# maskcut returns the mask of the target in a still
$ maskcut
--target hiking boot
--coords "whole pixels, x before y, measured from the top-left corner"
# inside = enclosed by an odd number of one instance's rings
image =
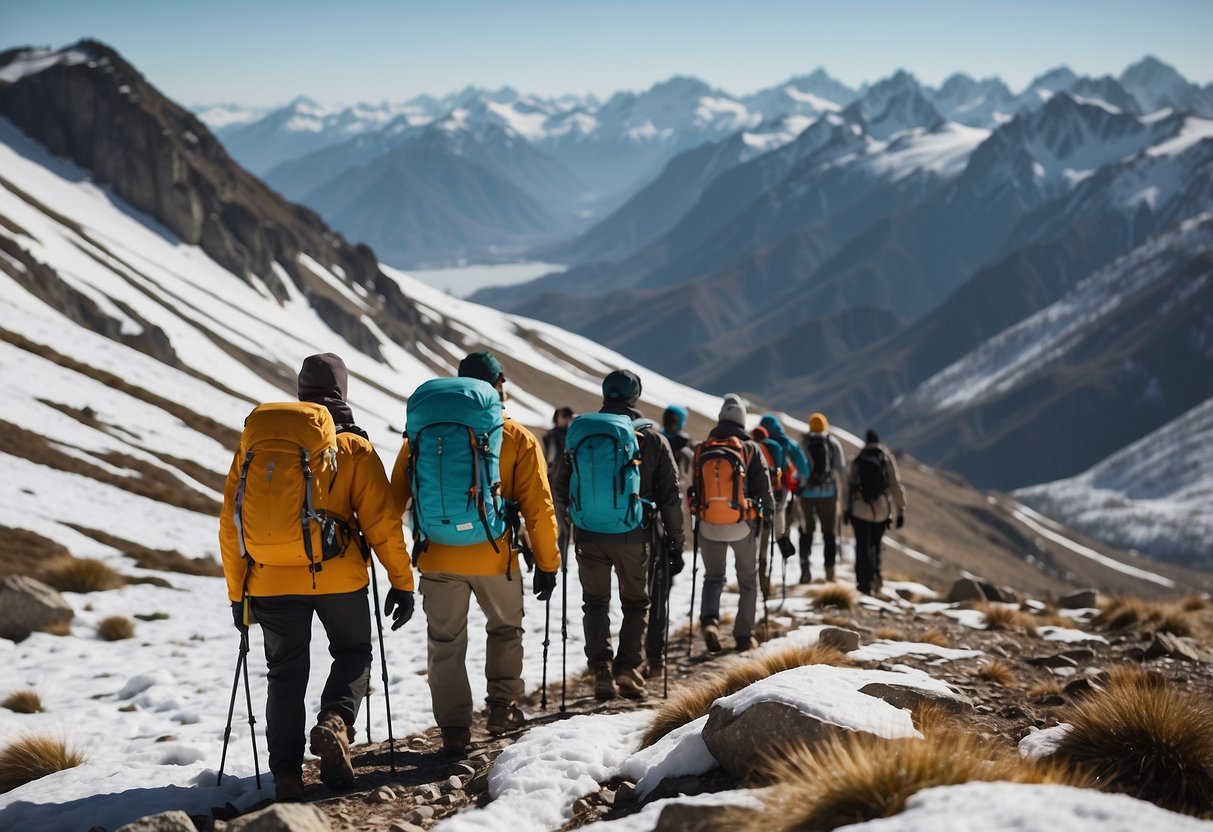
[[[442,745],[445,753],[462,755],[471,743],[471,732],[469,727],[445,726],[441,729]]]
[[[609,667],[600,667],[594,669],[594,694],[597,699],[604,701],[612,699],[616,696],[616,691],[615,682]]]
[[[835,582],[835,569],[831,566],[827,566],[825,569],[825,576],[826,582],[831,583]]]
[[[754,648],[754,643],[752,637],[742,637],[736,639],[736,652],[746,652]]]
[[[523,726],[526,722],[526,717],[522,710],[512,703],[490,702],[489,707],[489,712],[487,717],[486,728],[490,734],[498,735]]]
[[[320,758],[320,779],[327,788],[334,791],[350,790],[356,782],[350,754],[347,727],[341,716],[332,712],[325,712],[310,733],[310,752]]]
[[[662,657],[655,657],[647,660],[644,675],[646,679],[656,679],[664,677],[665,664]]]
[[[716,653],[722,650],[717,624],[705,624],[702,628],[702,632],[705,644],[710,653]]]
[[[636,668],[629,668],[616,673],[614,680],[622,697],[634,700],[640,700],[647,697],[644,678]]]
[[[811,571],[809,563],[807,559],[802,559],[800,562],[800,577],[798,583],[801,584],[807,584],[811,583]]]
[[[874,577],[872,590],[873,589],[872,595],[876,596],[882,594],[883,584],[883,580],[879,575]]]
[[[303,802],[305,798],[305,789],[302,774],[297,772],[286,774],[274,774],[275,802]]]

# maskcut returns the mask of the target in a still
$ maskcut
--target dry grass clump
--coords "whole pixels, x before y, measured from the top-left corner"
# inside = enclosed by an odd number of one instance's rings
[[[947,637],[939,627],[932,627],[917,637],[918,642],[923,643],[931,644],[942,647],[950,647],[950,642]]]
[[[1064,689],[1060,682],[1054,678],[1049,678],[1034,684],[1027,689],[1026,696],[1031,699],[1043,699],[1052,696],[1060,696],[1064,694]]]
[[[826,613],[821,616],[821,623],[829,626],[842,627],[851,627],[853,622],[844,616]]]
[[[4,708],[14,713],[29,714],[46,712],[38,692],[32,688],[28,688],[11,692],[0,704]]]
[[[1189,595],[1179,601],[1178,605],[1180,609],[1186,612],[1198,612],[1210,609],[1211,605],[1209,599],[1198,595]]]
[[[1180,636],[1195,636],[1200,628],[1196,613],[1201,612],[1201,608],[1192,609],[1195,601],[1203,600],[1194,596],[1179,602],[1149,602],[1130,596],[1120,594],[1110,597],[1092,623],[1097,627],[1107,630],[1120,630],[1139,626]]]
[[[908,798],[923,789],[966,782],[1003,780],[1023,783],[1074,782],[1073,778],[1055,766],[1039,766],[1022,760],[1012,750],[985,740],[959,726],[928,726],[924,740],[884,740],[865,733],[845,732],[813,747],[797,743],[772,754],[763,769],[776,783],[767,796],[763,810],[730,813],[731,828],[753,832],[766,829],[776,832],[831,830],[843,826],[901,813]]]
[[[72,634],[71,621],[60,621],[41,628],[40,632],[59,637],[69,636]]]
[[[883,627],[876,629],[874,634],[876,638],[897,641],[906,641],[906,636],[903,630],[892,627]]]
[[[858,594],[853,588],[838,584],[826,584],[816,594],[813,601],[814,609],[831,609],[854,610]]]
[[[6,793],[24,784],[56,772],[77,766],[83,763],[87,757],[81,752],[68,746],[63,740],[45,736],[23,736],[0,750],[0,793]]]
[[[760,652],[751,657],[734,659],[723,664],[720,670],[695,681],[689,682],[671,693],[670,697],[657,710],[642,743],[642,747],[651,746],[672,731],[707,714],[716,699],[732,694],[756,682],[782,671],[812,664],[848,665],[850,661],[835,648],[820,644],[813,644],[806,647],[792,647]]]
[[[1075,770],[1091,777],[1099,788],[1147,800],[1169,810],[1201,816],[1213,816],[1213,700],[1179,688],[1160,675],[1123,667],[1112,670],[1105,687],[1069,708],[1063,719],[1073,726],[1061,742],[1057,758]]]
[[[1008,687],[1015,683],[1015,674],[1010,665],[999,659],[994,659],[982,664],[974,674],[980,678],[1001,686]]]
[[[49,585],[61,591],[84,593],[116,589],[125,585],[125,578],[104,562],[92,559],[81,559],[68,556],[56,559],[47,564],[43,570],[43,578]]]
[[[999,604],[986,603],[975,604],[974,608],[983,612],[983,621],[988,629],[994,631],[1016,631],[1025,632],[1030,634],[1034,633],[1034,623],[1032,617],[1013,607]]]
[[[104,641],[115,641],[127,639],[134,637],[134,623],[125,616],[116,615],[104,618],[97,625],[97,633]]]

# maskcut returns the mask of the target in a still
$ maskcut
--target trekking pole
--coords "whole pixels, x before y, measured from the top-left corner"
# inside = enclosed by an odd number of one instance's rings
[[[394,738],[390,702],[389,677],[384,644],[383,629],[375,565],[369,559],[365,537],[359,532],[360,544],[368,561],[371,578],[375,616],[378,634],[381,665],[381,680],[384,686],[384,692],[389,748],[390,771],[393,776],[397,774],[396,769],[394,750]],[[368,742],[369,732],[370,708],[368,704]]]
[[[242,634],[241,651],[248,717],[254,760],[256,785],[259,792],[261,789],[261,782],[255,725],[256,723],[252,704],[247,657],[249,650],[249,635],[247,625]]]
[[[768,603],[769,599],[769,580],[773,564],[772,560],[774,552],[772,546],[768,553],[768,562],[766,566],[766,575],[760,577],[760,586],[762,590],[764,611],[763,618],[763,625],[764,633],[769,640],[770,634],[769,611]],[[772,524],[768,529],[764,519],[760,514],[759,539],[759,547],[762,547],[761,538],[765,527],[772,544],[774,539],[774,530]],[[764,576],[766,581],[761,580]]]
[[[670,571],[670,564],[663,551],[663,556],[665,575],[663,614],[664,618],[664,632],[662,653],[663,685],[663,698],[668,699],[669,680],[668,661],[668,648],[670,617],[670,601],[673,577]]]
[[[235,705],[242,668],[244,664],[246,654],[243,648],[243,637],[242,644],[239,652],[234,675],[227,720],[223,737],[223,747],[216,785],[221,785],[225,767],[231,732]]]
[[[546,710],[547,706],[547,675],[550,639],[550,624],[551,600],[550,595],[545,602],[545,622],[543,648],[543,660],[541,690],[541,710]]]
[[[366,727],[365,731],[366,737],[366,741],[368,744],[372,742],[371,731],[371,708],[370,701],[373,691],[373,686],[368,683],[367,691],[364,699],[365,703],[366,717]]]
[[[694,611],[698,562],[699,540],[699,517],[694,517],[692,525],[693,531],[693,553],[692,586],[688,619],[688,656],[691,655],[693,645]]]
[[[561,666],[561,698],[560,713],[564,714],[567,709],[567,645],[568,631],[567,608],[568,564],[568,542],[573,530],[570,526],[561,555],[562,579],[561,608],[562,619],[561,628],[562,645]]]

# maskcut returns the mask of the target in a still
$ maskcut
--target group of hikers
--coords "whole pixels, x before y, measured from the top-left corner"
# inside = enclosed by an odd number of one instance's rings
[[[665,675],[670,586],[684,567],[689,535],[696,567],[701,557],[705,572],[698,621],[707,651],[720,652],[720,610],[728,550],[732,550],[740,595],[732,632],[737,651],[753,648],[758,589],[767,597],[774,549],[786,560],[799,551],[800,583],[810,582],[809,555],[816,525],[822,526],[826,580],[834,581],[839,519],[855,529],[857,588],[864,593],[880,592],[880,538],[891,524],[903,525],[906,503],[895,460],[874,431],[849,465],[823,414],[814,413],[802,442],[795,442],[772,413],[748,431],[745,401],[726,395],[715,427],[696,445],[686,431],[687,409],[670,405],[659,428],[638,411],[642,379],[627,369],[605,376],[599,412],[577,416],[567,407],[558,409],[543,442],[504,413],[506,375],[497,357],[482,349],[461,360],[457,377],[426,381],[408,399],[404,442],[389,477],[367,434],[358,426],[347,400],[348,372],[340,356],[329,353],[308,356],[298,376],[298,402],[260,404],[249,416],[227,478],[219,539],[233,620],[242,637],[231,707],[243,668],[247,692],[248,626],[261,625],[268,675],[265,733],[277,800],[302,801],[304,744],[318,757],[321,781],[332,790],[346,790],[355,784],[350,752],[356,717],[369,689],[372,643],[368,588],[374,592],[382,658],[382,627],[372,553],[383,566],[390,582],[381,607],[395,631],[412,618],[419,589],[427,627],[427,673],[433,712],[446,753],[461,754],[471,742],[474,707],[466,666],[468,611],[473,596],[486,620],[487,732],[498,735],[523,726],[523,573],[519,558],[531,569],[533,594],[548,605],[563,573],[567,596],[567,547],[573,543],[581,588],[585,650],[597,699],[646,697],[646,681]],[[315,724],[307,734],[306,697],[313,614],[325,628],[332,662]],[[612,649],[610,613],[612,571],[618,583],[623,620]],[[412,534],[411,558],[404,530],[407,511]],[[789,537],[799,527],[799,548]]]

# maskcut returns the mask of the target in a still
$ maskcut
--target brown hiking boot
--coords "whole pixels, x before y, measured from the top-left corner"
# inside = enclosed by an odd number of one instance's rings
[[[722,649],[719,637],[718,628],[716,624],[706,624],[702,626],[702,633],[706,647],[710,653],[718,653]]]
[[[441,733],[443,750],[447,753],[460,755],[464,753],[471,743],[471,732],[469,727],[445,726],[440,729]]]
[[[276,802],[303,802],[305,798],[305,788],[301,772],[300,773],[274,774],[275,798]]]
[[[614,680],[622,697],[634,700],[639,700],[647,697],[644,678],[636,668],[628,668],[615,674]]]
[[[522,710],[511,703],[490,702],[489,707],[489,712],[487,717],[486,728],[490,734],[499,735],[523,726],[526,722],[526,717]]]
[[[655,679],[662,678],[664,674],[665,666],[663,658],[659,656],[647,660],[644,675],[646,679]]]
[[[749,637],[736,638],[736,652],[746,652],[753,649],[754,645],[753,639]]]
[[[347,727],[341,716],[332,712],[325,712],[310,733],[310,752],[320,758],[320,779],[327,788],[334,791],[343,791],[351,789],[356,782],[350,755]]]
[[[613,699],[616,695],[616,691],[614,679],[610,670],[608,667],[600,667],[594,669],[594,693],[596,698],[603,701]]]

